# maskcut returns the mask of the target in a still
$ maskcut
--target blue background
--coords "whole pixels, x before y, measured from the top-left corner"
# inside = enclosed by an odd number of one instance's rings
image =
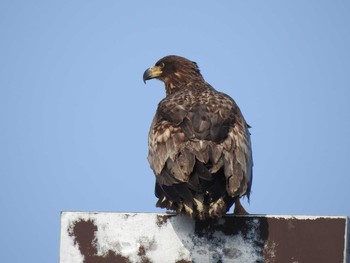
[[[163,84],[155,80],[143,85],[142,78],[143,71],[165,55],[174,54],[184,56],[197,62],[205,79],[217,89],[231,95],[239,105],[246,119],[251,126],[254,160],[254,179],[250,206],[245,202],[247,210],[255,214],[350,215],[349,167],[350,127],[350,2],[345,0],[196,1],[82,1],[26,1],[0,1],[0,205],[1,245],[0,262],[58,262],[59,253],[60,211],[94,211],[161,212],[154,205],[154,177],[146,159],[148,130],[158,102],[165,96]]]

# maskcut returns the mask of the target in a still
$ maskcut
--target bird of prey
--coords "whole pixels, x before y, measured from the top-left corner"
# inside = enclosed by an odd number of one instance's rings
[[[159,102],[149,133],[148,150],[148,161],[156,177],[155,194],[158,199],[156,206],[188,215],[195,219],[202,220],[210,218],[219,218],[229,211],[230,207],[235,204],[234,214],[247,214],[240,202],[240,197],[247,196],[249,201],[252,179],[252,155],[249,128],[239,108],[233,99],[227,95],[216,90],[204,80],[196,63],[180,56],[171,55],[161,58],[155,65],[148,68],[143,75],[143,81],[155,78],[165,83],[166,97]]]

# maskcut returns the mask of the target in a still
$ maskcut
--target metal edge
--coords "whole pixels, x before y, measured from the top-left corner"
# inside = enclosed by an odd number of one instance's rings
[[[62,262],[61,261],[61,252],[62,246],[61,248],[62,244],[62,220],[63,214],[68,213],[64,211],[60,211],[60,222],[59,237],[59,250],[58,263]]]
[[[349,221],[349,217],[346,217],[345,226],[344,244],[344,263],[350,263],[350,246],[349,242],[350,234]]]
[[[243,217],[266,218],[287,219],[312,220],[325,218],[326,219],[345,219],[347,223],[348,221],[348,217],[346,216],[335,216],[313,215],[285,215],[259,214],[237,215],[231,214],[227,214],[224,216],[231,217]],[[61,219],[63,215],[76,214],[88,215],[97,214],[142,214],[155,215],[170,216],[174,216],[178,215],[175,213],[169,212],[134,212],[114,211],[61,211]]]

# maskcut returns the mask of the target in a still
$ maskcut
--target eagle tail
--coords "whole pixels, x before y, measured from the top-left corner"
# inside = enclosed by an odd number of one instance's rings
[[[169,210],[173,210],[179,213],[189,214],[191,217],[202,220],[206,218],[218,218],[225,214],[233,204],[238,197],[233,197],[229,196],[226,190],[226,179],[223,168],[215,173],[210,173],[210,164],[203,164],[197,160],[192,173],[188,181],[169,185],[164,185],[156,182],[155,189],[155,194],[158,199],[156,206],[161,208],[165,208]]]

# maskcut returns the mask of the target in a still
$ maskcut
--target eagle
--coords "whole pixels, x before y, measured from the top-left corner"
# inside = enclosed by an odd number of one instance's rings
[[[159,103],[154,117],[150,127],[148,142],[148,161],[155,175],[155,195],[158,199],[156,206],[182,214],[186,214],[195,219],[202,220],[213,218],[219,218],[228,212],[231,206],[235,203],[234,214],[248,214],[240,202],[240,197],[247,196],[249,202],[252,181],[252,168],[253,164],[249,127],[238,106],[230,96],[216,90],[206,82],[201,74],[197,63],[180,56],[170,55],[162,58],[144,72],[143,77],[144,82],[154,78],[164,82],[166,95]]]

